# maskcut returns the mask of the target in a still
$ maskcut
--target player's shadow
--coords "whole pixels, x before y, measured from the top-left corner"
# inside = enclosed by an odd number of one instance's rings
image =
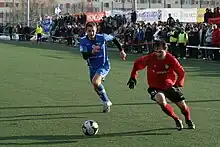
[[[54,120],[69,119],[74,119],[83,118],[85,117],[80,117],[76,116],[78,117],[74,116],[62,116],[64,117],[61,116],[59,117],[50,117],[44,118],[46,117],[41,118],[43,117],[39,118],[26,118],[12,119],[4,119],[0,120],[0,122],[4,122],[19,121],[25,121],[36,120],[34,121],[41,120]]]
[[[66,108],[82,108],[86,107],[84,108],[93,107],[100,107],[100,105],[94,104],[90,105],[92,104],[88,104],[83,105],[64,105],[48,106],[23,106],[7,107],[0,107],[0,110],[4,110],[5,108],[5,110],[16,109],[45,109]],[[146,103],[142,102],[139,102],[135,103],[116,103],[112,106],[128,106],[145,105],[156,105],[156,103],[152,102]],[[220,99],[216,99],[214,100],[188,100],[188,101],[186,100],[187,103],[205,103],[210,102],[208,103],[216,102],[220,102]],[[77,112],[73,114],[78,114],[82,113],[80,114],[93,113],[101,113],[99,112]]]
[[[51,58],[58,59],[65,59],[63,57],[51,55],[43,55],[41,56]]]
[[[3,143],[5,142],[0,142],[0,145],[5,146],[25,146],[40,145],[51,145],[66,144],[70,144],[78,142],[76,141],[70,141],[72,140],[67,141],[63,140],[65,141],[47,141],[33,142],[23,143],[11,142],[7,142]]]
[[[65,119],[72,119],[85,118],[81,116],[75,116],[73,115],[82,114],[87,114],[102,113],[100,112],[77,112],[75,113],[50,113],[34,114],[26,114],[22,115],[6,116],[1,116],[0,118],[0,122],[16,121],[20,121],[35,120],[48,120]]]
[[[0,137],[0,145],[21,145],[48,144],[58,144],[58,143],[62,144],[62,142],[65,143],[70,143],[77,142],[77,140],[94,138],[100,138],[117,137],[124,136],[122,137],[129,136],[144,136],[153,135],[157,136],[164,135],[171,135],[171,132],[166,132],[168,131],[175,130],[175,128],[160,128],[158,129],[154,129],[139,131],[134,131],[124,132],[114,133],[100,134],[93,136],[89,137],[82,135],[36,135],[18,136],[12,136]],[[19,141],[32,140],[36,140],[40,142],[24,143],[20,143],[10,142],[12,141],[16,141],[14,140]]]

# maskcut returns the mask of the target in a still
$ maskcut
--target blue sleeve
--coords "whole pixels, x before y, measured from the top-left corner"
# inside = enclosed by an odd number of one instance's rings
[[[111,35],[103,34],[104,39],[106,42],[111,41],[115,38]]]
[[[83,39],[81,39],[80,42],[80,52],[87,52],[88,50],[87,51],[87,46],[85,44]]]

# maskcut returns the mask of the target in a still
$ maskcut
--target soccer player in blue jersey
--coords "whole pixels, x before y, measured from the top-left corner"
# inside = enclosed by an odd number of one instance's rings
[[[103,102],[103,113],[108,112],[110,111],[110,107],[112,104],[108,97],[104,87],[103,83],[105,76],[109,73],[110,69],[110,64],[109,57],[107,51],[106,45],[108,41],[113,41],[113,42],[119,50],[122,59],[125,60],[126,56],[126,54],[118,41],[112,35],[102,34],[96,34],[97,30],[97,26],[95,22],[90,22],[88,23],[87,23],[85,28],[86,30],[86,36],[82,37],[80,41],[80,51],[82,54],[84,60],[86,60],[89,67],[90,77],[91,82],[93,85],[95,91]]]

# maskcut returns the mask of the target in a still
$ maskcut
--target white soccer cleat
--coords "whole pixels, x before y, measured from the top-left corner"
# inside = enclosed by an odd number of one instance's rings
[[[103,113],[105,113],[110,112],[110,108],[112,105],[112,104],[109,100],[108,102],[104,102],[103,105]]]

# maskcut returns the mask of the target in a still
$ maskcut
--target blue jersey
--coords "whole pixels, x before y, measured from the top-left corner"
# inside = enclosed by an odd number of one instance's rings
[[[107,63],[108,65],[109,59],[107,51],[106,44],[109,41],[111,41],[115,38],[111,35],[103,34],[96,34],[96,39],[94,41],[90,40],[85,36],[81,38],[80,43],[80,52],[87,52],[92,51],[95,46],[99,46],[100,48],[100,52],[95,53],[95,54],[87,59],[88,67],[89,65],[90,70],[95,70],[103,66]]]

